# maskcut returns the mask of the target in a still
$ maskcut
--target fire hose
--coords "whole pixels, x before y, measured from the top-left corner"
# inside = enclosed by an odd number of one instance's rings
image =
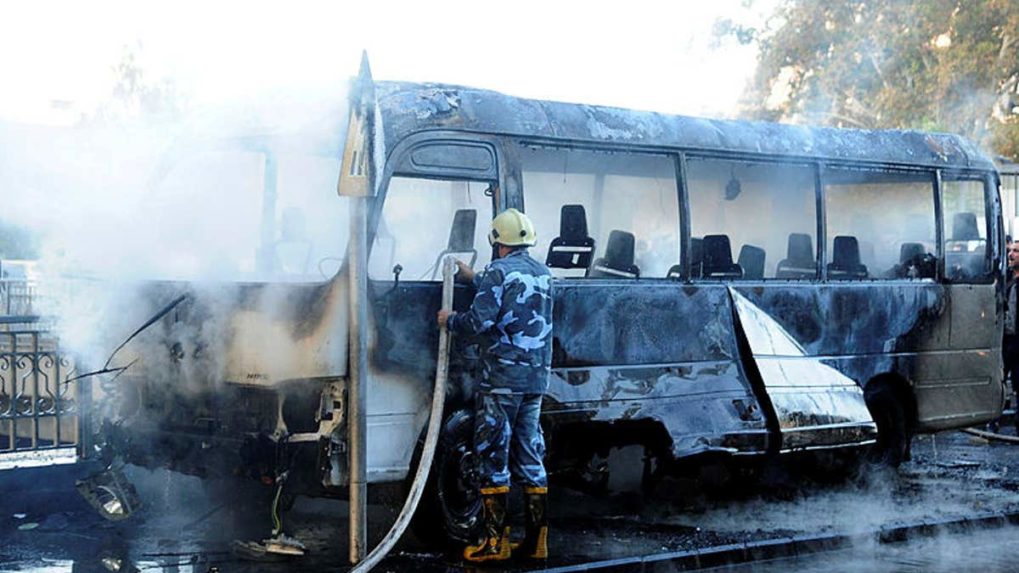
[[[1019,436],[1011,436],[989,431],[974,429],[976,428],[966,428],[961,431],[970,435],[971,435],[985,439],[998,441],[1015,444],[1019,444]]]
[[[423,493],[434,456],[442,421],[447,379],[449,358],[450,334],[445,325],[441,325],[439,341],[435,383],[429,421],[425,441],[416,473],[403,507],[395,522],[387,534],[362,562],[352,569],[350,573],[366,573],[388,554],[407,528]],[[452,309],[455,260],[450,255],[443,259],[442,273],[443,277],[442,300],[442,309],[448,311]]]

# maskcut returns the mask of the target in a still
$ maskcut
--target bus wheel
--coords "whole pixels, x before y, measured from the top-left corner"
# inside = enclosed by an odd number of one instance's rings
[[[480,519],[481,501],[477,491],[477,481],[472,450],[473,438],[473,414],[466,410],[456,410],[445,422],[438,440],[434,460],[423,496],[412,522],[414,533],[423,542],[432,546],[457,547],[472,540]]]
[[[897,468],[908,456],[910,437],[905,406],[891,385],[879,382],[866,385],[864,395],[866,404],[877,426],[878,434],[877,442],[869,455],[869,461],[877,465],[893,468]]]

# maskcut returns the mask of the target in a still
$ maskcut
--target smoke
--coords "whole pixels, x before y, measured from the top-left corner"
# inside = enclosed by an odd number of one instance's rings
[[[288,111],[269,101],[237,118],[213,109],[172,124],[61,128],[0,125],[6,149],[0,176],[8,200],[1,216],[8,223],[30,230],[40,241],[43,260],[51,271],[104,277],[191,280],[211,278],[251,278],[259,269],[255,259],[264,232],[278,230],[286,210],[296,222],[293,240],[308,240],[316,257],[341,251],[343,234],[335,188],[343,129],[345,94],[336,94],[334,101],[308,105],[306,117],[284,117],[282,123],[266,122]],[[280,239],[278,232],[268,242]]]
[[[229,318],[240,302],[239,283],[320,283],[335,275],[346,248],[348,213],[336,190],[346,118],[346,94],[274,94],[252,98],[229,108],[203,108],[172,119],[136,117],[116,122],[92,122],[60,127],[0,123],[0,140],[6,152],[0,157],[0,186],[4,197],[0,228],[18,229],[38,245],[39,294],[33,312],[55,318],[62,351],[74,356],[80,368],[99,368],[118,344],[174,297],[187,292],[190,298],[177,310],[194,318],[166,330],[155,325],[124,349],[111,366],[124,365],[139,357],[149,374],[167,371],[168,345],[183,344],[190,357],[181,374],[191,382],[225,371],[224,343],[231,331]],[[255,297],[253,312],[271,314],[283,295]]]
[[[855,539],[853,551],[866,557],[875,548],[875,531],[903,525],[969,518],[982,514],[1014,511],[1019,505],[1019,496],[1009,475],[1009,454],[970,443],[962,434],[938,434],[915,437],[912,450],[914,460],[895,472],[862,466],[857,477],[849,479],[850,468],[834,468],[819,481],[810,479],[818,470],[793,457],[781,458],[787,480],[771,487],[753,487],[747,499],[734,499],[733,487],[723,488],[720,502],[706,501],[699,512],[682,511],[674,514],[667,506],[648,507],[640,517],[647,522],[687,525],[706,531],[736,536],[769,532],[785,536],[826,534],[847,535]],[[955,547],[966,540],[956,539],[950,543]],[[966,550],[959,555],[971,555]]]

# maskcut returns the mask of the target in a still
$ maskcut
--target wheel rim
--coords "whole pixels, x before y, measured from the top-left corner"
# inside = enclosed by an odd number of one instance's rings
[[[451,450],[444,452],[439,475],[439,495],[448,531],[451,537],[464,541],[469,540],[471,531],[475,528],[480,510],[480,498],[478,494],[476,472],[473,453],[466,443],[458,443]]]

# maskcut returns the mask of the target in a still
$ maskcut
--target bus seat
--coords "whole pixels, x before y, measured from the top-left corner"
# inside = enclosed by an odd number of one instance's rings
[[[595,248],[595,240],[588,235],[588,230],[584,205],[562,205],[561,210],[560,234],[550,243],[546,259],[546,265],[551,268],[570,269],[585,269],[590,268]]]
[[[750,279],[763,279],[766,254],[764,249],[753,245],[745,244],[741,248],[738,258],[738,264],[743,270],[743,278]]]
[[[706,235],[703,240],[703,278],[742,278],[743,274],[742,268],[737,264],[733,263],[730,243],[728,235],[722,234],[718,235]]]
[[[692,237],[691,242],[690,256],[691,262],[691,278],[701,278],[702,274],[703,260],[703,243],[701,238],[697,237]],[[667,278],[680,278],[682,274],[682,268],[680,264],[676,264],[669,269],[666,275]]]
[[[936,259],[927,253],[926,249],[922,243],[912,242],[905,242],[900,247],[900,262],[892,268],[892,276],[898,278],[934,278],[936,273]]]
[[[945,277],[954,280],[978,277],[987,272],[986,250],[987,246],[986,241],[980,237],[976,214],[971,212],[954,213],[951,239],[945,242]]]
[[[836,236],[833,241],[833,248],[832,261],[827,267],[829,277],[837,279],[859,279],[866,278],[868,274],[867,267],[860,262],[860,251],[856,236]]]
[[[976,217],[975,213],[969,212],[954,213],[952,239],[954,241],[976,241],[980,240]]]
[[[612,230],[608,239],[604,257],[596,260],[588,271],[587,276],[593,278],[639,278],[639,268],[634,264],[635,254],[635,236],[631,233],[619,230]]]
[[[914,242],[905,242],[900,247],[900,264],[906,264],[923,257],[926,253],[926,250],[923,244]]]
[[[776,277],[782,279],[795,279],[812,278],[816,276],[816,264],[811,236],[803,233],[791,233],[788,238],[787,258],[779,262],[776,271]]]
[[[476,209],[460,209],[455,211],[446,249],[439,254],[432,269],[431,279],[435,280],[441,270],[443,256],[454,254],[471,254],[469,266],[473,267],[477,259],[477,252],[474,246],[474,240],[476,228],[477,214]]]

